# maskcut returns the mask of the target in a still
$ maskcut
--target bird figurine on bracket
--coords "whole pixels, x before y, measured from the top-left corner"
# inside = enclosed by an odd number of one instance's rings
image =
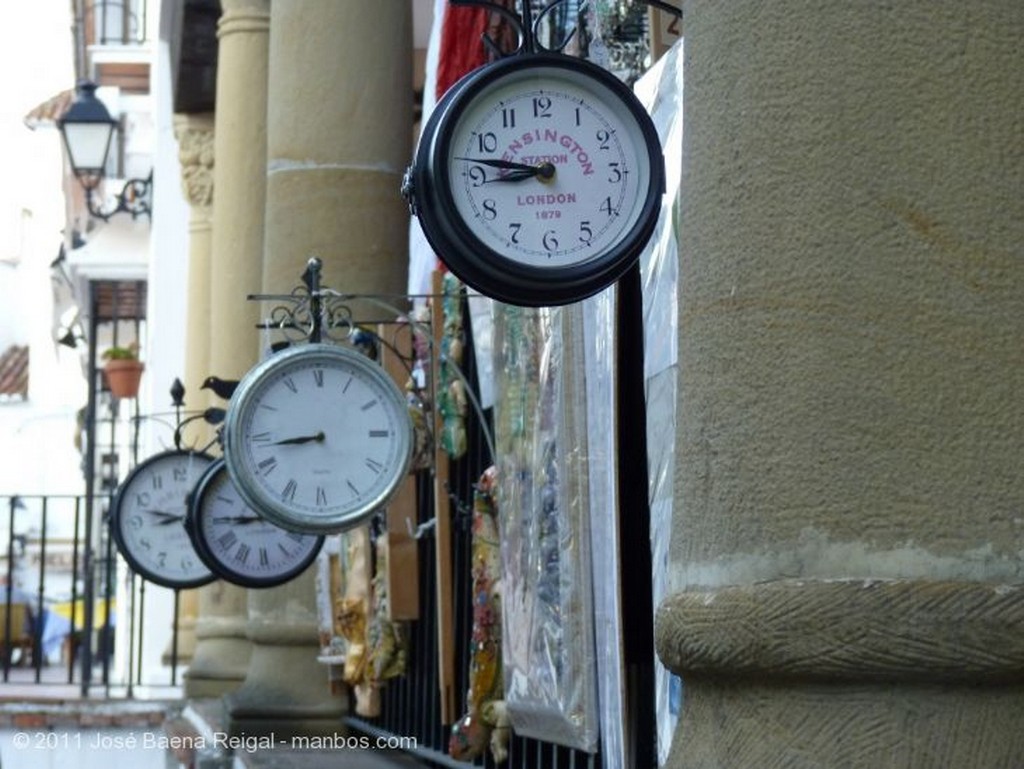
[[[215,395],[225,400],[230,400],[239,383],[239,380],[225,380],[213,375],[209,375],[203,382],[200,389],[207,389],[212,390]]]

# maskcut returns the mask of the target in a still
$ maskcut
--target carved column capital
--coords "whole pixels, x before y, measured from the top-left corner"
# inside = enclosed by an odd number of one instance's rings
[[[214,136],[214,124],[212,115],[176,115],[174,123],[175,134],[179,145],[179,157],[182,173],[182,187],[186,199],[193,208],[208,208],[212,206],[213,196]]]

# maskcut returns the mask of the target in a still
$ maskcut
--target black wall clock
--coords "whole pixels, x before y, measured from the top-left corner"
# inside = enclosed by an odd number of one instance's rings
[[[412,445],[412,425],[405,397],[381,366],[351,348],[321,343],[308,343],[273,355],[246,374],[231,398],[223,433],[226,465],[237,491],[252,509],[284,529],[309,533],[339,532],[364,523],[391,498],[408,470]]]
[[[665,184],[663,155],[656,130],[642,105],[629,88],[607,71],[587,61],[557,53],[543,52],[517,55],[480,68],[456,83],[438,104],[423,130],[413,165],[406,174],[403,191],[436,253],[457,276],[484,294],[509,303],[527,306],[557,305],[583,299],[610,285],[635,263],[658,221]]]
[[[217,578],[198,556],[184,527],[188,499],[201,475],[214,460],[209,454],[179,450],[159,453],[138,464],[129,474],[117,490],[110,513],[110,529],[118,549],[133,570],[149,581],[169,588],[192,588],[211,582]]]
[[[238,493],[228,474],[224,461],[220,459],[211,464],[198,482],[189,507],[187,529],[198,554],[208,568],[227,581],[248,588],[267,588],[285,583],[304,571],[315,559],[323,544],[323,536],[285,530],[260,516],[248,506]]]

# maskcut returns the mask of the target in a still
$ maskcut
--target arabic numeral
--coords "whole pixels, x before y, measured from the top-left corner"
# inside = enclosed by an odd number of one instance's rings
[[[593,237],[593,232],[590,226],[590,220],[584,220],[580,222],[580,234],[579,239],[583,244],[589,245]]]
[[[509,224],[509,228],[511,231],[510,242],[514,244],[519,244],[519,235],[522,225],[521,223],[515,222]]]
[[[468,175],[473,187],[479,187],[486,184],[486,171],[480,166],[472,166],[469,170]]]
[[[550,111],[552,103],[550,98],[545,96],[539,96],[532,99],[533,109],[533,114],[535,118],[551,118],[551,113]]]
[[[610,196],[606,197],[599,208],[600,211],[607,213],[609,217],[617,215],[617,210],[613,208],[611,198]]]
[[[485,220],[492,221],[497,218],[496,202],[492,199],[486,199],[482,201],[482,208],[483,210],[482,215]]]
[[[502,128],[514,128],[516,124],[515,108],[502,108]]]
[[[547,230],[542,239],[543,246],[547,251],[552,252],[558,250],[559,242],[556,235],[556,231],[552,230]]]
[[[602,129],[596,132],[596,137],[599,143],[599,150],[608,151],[610,148],[610,141],[611,135],[609,131]]]
[[[477,134],[478,146],[479,151],[488,153],[495,152],[498,144],[496,135],[492,132],[486,132]]]
[[[619,162],[613,162],[609,163],[610,175],[608,179],[609,183],[618,183],[623,177],[623,173],[619,167]]]

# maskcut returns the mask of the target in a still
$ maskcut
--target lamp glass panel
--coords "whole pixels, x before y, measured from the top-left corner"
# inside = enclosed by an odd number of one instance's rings
[[[63,126],[64,135],[72,166],[76,173],[88,172],[98,173],[104,170],[112,134],[115,127],[112,123],[101,122],[91,123],[74,123],[66,122]]]

